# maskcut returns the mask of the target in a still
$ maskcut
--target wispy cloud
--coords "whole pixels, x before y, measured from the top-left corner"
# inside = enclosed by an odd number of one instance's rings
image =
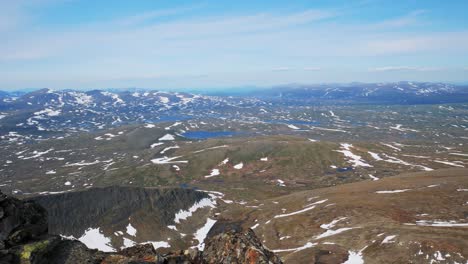
[[[378,67],[369,69],[369,71],[374,72],[386,72],[405,71],[415,71],[422,72],[433,71],[437,71],[442,70],[441,68],[427,67],[419,67],[401,66],[388,66],[384,67]]]
[[[306,71],[320,71],[323,69],[319,67],[304,67],[303,70]]]
[[[293,68],[287,67],[276,67],[278,68],[273,68],[272,71],[280,72],[285,71],[289,71],[293,70]]]
[[[13,80],[13,76],[19,80],[40,78],[53,79],[58,75],[68,80],[93,80],[137,78],[144,79],[168,76],[193,76],[220,76],[235,75],[236,80],[242,81],[249,76],[250,80],[258,81],[260,71],[266,72],[281,81],[289,81],[282,77],[318,76],[309,72],[320,71],[320,77],[329,74],[330,78],[336,78],[332,71],[340,67],[363,72],[413,72],[436,71],[436,68],[404,66],[419,64],[411,61],[415,56],[429,58],[426,64],[437,65],[436,57],[468,55],[468,31],[450,31],[408,30],[406,26],[424,23],[426,11],[419,10],[391,19],[386,18],[376,22],[347,23],[345,11],[337,9],[312,9],[297,11],[257,11],[198,13],[200,6],[183,6],[137,13],[102,21],[50,29],[38,27],[33,30],[19,30],[19,25],[31,24],[30,16],[23,7],[10,7],[11,12],[3,9],[4,4],[17,1],[0,1],[0,34],[2,27],[9,30],[8,41],[0,41],[0,80],[7,78]],[[395,65],[367,69],[378,60],[383,65]],[[1,19],[4,13],[11,13],[11,19]],[[67,1],[63,0],[30,0],[35,1]],[[21,65],[13,70],[11,65]],[[275,79],[265,74],[265,79]],[[308,66],[312,64],[326,67]],[[350,73],[350,79],[356,76]],[[279,71],[284,73],[274,75]]]
[[[157,10],[153,10],[122,18],[113,22],[124,26],[132,26],[144,23],[158,18],[171,17],[169,16],[179,15],[198,9],[202,6],[199,5],[195,5],[189,6],[180,7],[169,9]]]
[[[427,11],[422,9],[420,10],[416,10],[409,13],[405,15],[391,19],[385,20],[372,25],[375,29],[404,27],[417,24],[421,22],[420,19],[421,15],[422,15],[428,12]]]

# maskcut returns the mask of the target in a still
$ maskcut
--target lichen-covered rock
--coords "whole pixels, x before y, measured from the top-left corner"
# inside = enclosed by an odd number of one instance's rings
[[[241,225],[236,223],[228,223],[220,221],[211,229],[205,242],[205,248],[202,255],[204,263],[215,264],[235,264],[279,264],[283,262],[275,254],[264,247],[251,228],[243,229]]]

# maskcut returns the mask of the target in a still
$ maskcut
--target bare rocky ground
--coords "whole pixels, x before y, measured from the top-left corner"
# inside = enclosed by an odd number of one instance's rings
[[[301,192],[257,202],[257,207],[249,210],[244,207],[239,207],[235,210],[225,212],[223,216],[235,219],[248,219],[245,224],[252,227],[267,247],[281,256],[285,263],[315,263],[317,255],[313,252],[323,251],[323,258],[332,258],[342,264],[347,253],[360,261],[350,263],[466,263],[468,254],[468,189],[468,170],[461,168],[406,174],[387,178],[376,181],[366,181]]]

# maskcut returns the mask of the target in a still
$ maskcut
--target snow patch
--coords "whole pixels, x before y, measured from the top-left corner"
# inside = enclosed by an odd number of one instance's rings
[[[412,190],[413,189],[402,189],[400,190],[389,190],[381,191],[377,191],[374,193],[383,194],[399,193],[400,193]]]
[[[129,223],[126,228],[127,235],[128,234],[132,236],[136,236],[137,230],[130,224],[132,223]]]
[[[78,240],[85,244],[88,248],[93,249],[97,249],[104,252],[113,252],[117,251],[111,246],[111,240],[103,235],[100,230],[100,228],[88,228],[85,232]]]
[[[194,238],[199,241],[199,243],[196,247],[200,250],[204,250],[205,245],[204,242],[205,239],[209,231],[217,221],[209,218],[207,218],[207,221],[204,226],[197,230],[195,234],[194,233]]]
[[[211,177],[220,175],[219,169],[212,169],[211,173],[209,174],[211,175],[206,175],[205,178],[209,178]]]
[[[158,141],[170,141],[175,140],[175,137],[174,136],[170,134],[167,134],[162,137],[158,139],[160,140]]]
[[[212,199],[207,198],[203,198],[190,207],[188,210],[181,210],[177,213],[176,214],[174,220],[175,223],[180,223],[180,220],[185,220],[189,217],[195,212],[199,209],[206,207],[215,208],[216,204],[216,202]]]
[[[353,167],[360,167],[358,166],[365,167],[373,167],[372,165],[368,164],[363,160],[361,156],[353,154],[350,150],[353,145],[351,144],[343,143],[339,144],[341,145],[342,150],[338,150],[336,151],[342,153],[348,158],[348,162],[352,164]]]

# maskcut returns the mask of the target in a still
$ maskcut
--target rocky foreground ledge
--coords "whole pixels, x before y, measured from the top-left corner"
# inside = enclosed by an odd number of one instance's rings
[[[84,244],[77,240],[70,240],[54,235],[48,235],[47,213],[44,208],[32,201],[22,201],[4,194],[0,192],[0,264],[7,263],[35,264],[82,263],[131,264],[149,263],[188,264],[223,263],[278,264],[283,262],[275,254],[263,247],[259,239],[251,229],[243,229],[240,224],[219,221],[210,231],[205,241],[205,251],[199,251],[193,248],[167,254],[161,254],[156,251],[151,244],[139,245],[113,253],[107,253],[87,248]]]

